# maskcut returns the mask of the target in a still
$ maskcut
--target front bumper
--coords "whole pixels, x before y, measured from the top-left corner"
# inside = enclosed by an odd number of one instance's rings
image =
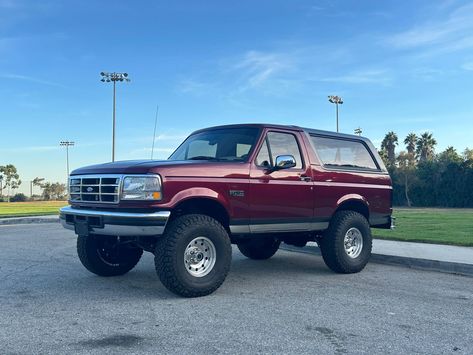
[[[73,230],[78,234],[86,234],[90,233],[103,235],[126,236],[151,236],[163,234],[167,222],[171,213],[170,211],[160,211],[148,213],[117,212],[96,210],[76,209],[68,206],[60,209],[60,221],[64,228]]]

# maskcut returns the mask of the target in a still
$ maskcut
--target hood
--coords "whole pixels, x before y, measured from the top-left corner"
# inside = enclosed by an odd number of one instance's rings
[[[165,160],[129,160],[127,161],[121,161],[92,165],[76,169],[71,172],[71,175],[100,174],[147,174],[153,169],[161,167],[185,166],[209,163],[205,161],[187,161]]]

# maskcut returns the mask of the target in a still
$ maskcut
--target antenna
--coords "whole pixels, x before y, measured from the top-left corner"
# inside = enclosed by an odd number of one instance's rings
[[[157,125],[157,121],[159,108],[159,104],[157,104],[156,109],[155,121],[153,137],[152,145],[151,156],[151,160],[153,160],[154,149],[155,141],[156,131]]]

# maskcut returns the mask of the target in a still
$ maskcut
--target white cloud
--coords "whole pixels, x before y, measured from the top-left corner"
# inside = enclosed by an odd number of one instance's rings
[[[208,93],[209,90],[213,88],[213,87],[214,86],[207,82],[199,81],[195,79],[187,78],[186,78],[179,81],[176,88],[180,93],[184,93],[185,94],[190,93],[194,94],[198,96]]]
[[[44,85],[66,88],[66,86],[62,85],[62,84],[34,77],[22,75],[14,74],[10,74],[4,73],[6,74],[0,74],[0,78],[15,80],[18,80],[31,82]]]
[[[335,82],[351,84],[381,84],[385,85],[389,84],[392,80],[391,76],[389,74],[386,70],[366,70],[362,71],[358,71],[354,72],[344,75],[333,77],[329,77],[321,79],[320,81],[329,82]]]
[[[8,153],[17,152],[43,152],[48,151],[59,150],[61,146],[57,145],[59,146],[28,146],[24,147],[4,148],[0,148],[0,152]]]
[[[464,63],[461,67],[462,67],[462,69],[469,71],[473,71],[473,61],[468,62]]]
[[[473,3],[458,7],[445,16],[445,10],[438,10],[439,15],[437,20],[432,20],[415,26],[405,31],[393,35],[385,39],[385,43],[397,49],[434,48],[436,52],[450,52],[473,47]]]
[[[244,57],[239,62],[234,65],[234,70],[241,71],[246,84],[242,89],[252,88],[260,86],[264,84],[271,79],[285,70],[292,68],[289,57],[278,53],[264,52],[252,50],[245,53]]]

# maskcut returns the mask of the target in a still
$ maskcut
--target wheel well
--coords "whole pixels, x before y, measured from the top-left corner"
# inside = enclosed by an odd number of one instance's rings
[[[221,223],[228,231],[229,227],[229,216],[224,206],[218,202],[214,200],[206,198],[193,198],[184,201],[178,204],[173,210],[171,214],[171,219],[187,214],[202,214],[207,215],[215,219]]]
[[[358,200],[349,200],[344,202],[339,206],[335,212],[341,211],[344,210],[348,210],[357,212],[361,214],[369,221],[369,209],[367,205],[363,202]]]

